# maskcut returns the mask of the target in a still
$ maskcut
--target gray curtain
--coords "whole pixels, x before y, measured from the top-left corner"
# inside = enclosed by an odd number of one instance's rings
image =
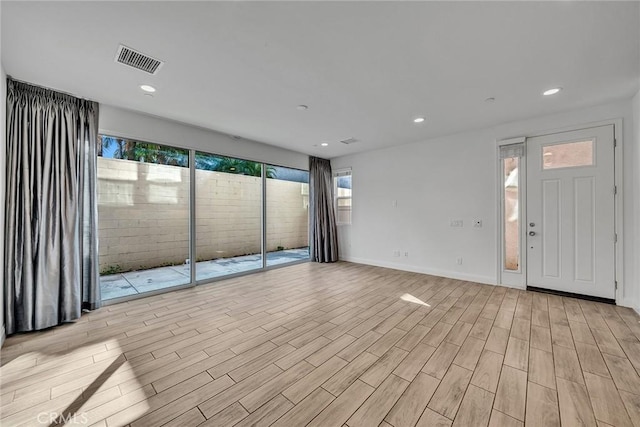
[[[80,317],[83,305],[88,309],[98,308],[100,301],[97,261],[96,155],[98,124],[98,104],[7,78],[7,156],[5,244],[5,326],[8,334],[47,328]]]
[[[310,198],[309,202],[310,210],[310,256],[312,261],[319,262],[334,262],[338,261],[338,247],[335,214],[333,206],[333,195],[332,174],[330,161],[322,158],[310,157],[310,185]]]

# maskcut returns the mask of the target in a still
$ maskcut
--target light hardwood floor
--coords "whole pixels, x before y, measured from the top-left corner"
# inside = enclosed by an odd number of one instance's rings
[[[627,308],[350,263],[325,264],[307,263],[110,306],[82,316],[78,322],[36,333],[8,337],[2,352],[0,425],[50,425],[49,414],[60,414],[73,425],[122,426],[241,426],[258,425],[297,426],[500,426],[537,425],[640,426],[640,317]]]

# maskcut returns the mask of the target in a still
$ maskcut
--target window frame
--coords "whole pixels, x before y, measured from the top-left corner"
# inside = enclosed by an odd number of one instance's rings
[[[332,179],[334,210],[336,221],[336,225],[342,226],[347,225],[351,225],[353,221],[352,219],[353,211],[353,188],[351,188],[351,196],[338,196],[338,180],[340,177],[349,176],[351,181],[351,185],[353,186],[352,173],[352,168],[345,168],[333,171],[332,175]],[[340,207],[338,202],[341,200],[349,200],[350,204],[349,209],[350,213],[349,217],[349,221],[340,221],[338,213]]]

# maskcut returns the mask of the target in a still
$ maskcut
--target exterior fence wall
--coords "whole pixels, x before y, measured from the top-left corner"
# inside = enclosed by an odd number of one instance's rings
[[[98,194],[100,271],[104,273],[152,268],[159,266],[184,263],[188,257],[189,239],[189,168],[98,157]],[[196,170],[196,261],[261,253],[261,178],[201,170]],[[308,246],[308,184],[267,178],[267,251]]]

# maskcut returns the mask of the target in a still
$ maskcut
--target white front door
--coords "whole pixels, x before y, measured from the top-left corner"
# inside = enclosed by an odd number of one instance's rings
[[[527,221],[525,225],[527,233],[527,286],[542,288],[611,299],[615,299],[614,156],[614,134],[613,125],[597,127],[531,138],[527,139]]]

